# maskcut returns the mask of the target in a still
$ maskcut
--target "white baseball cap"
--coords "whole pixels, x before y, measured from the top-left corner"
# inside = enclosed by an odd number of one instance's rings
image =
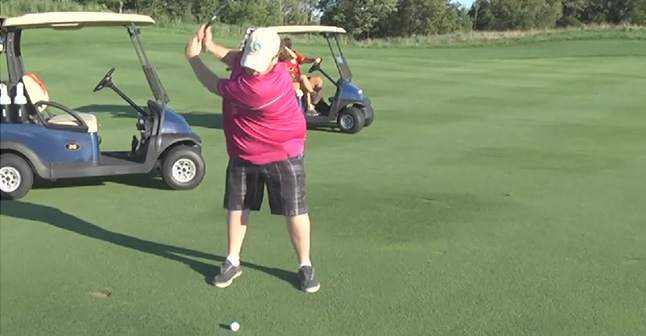
[[[267,70],[273,58],[277,57],[280,50],[281,40],[278,34],[273,30],[269,28],[258,28],[251,33],[248,37],[243,51],[243,55],[241,59],[240,65],[254,70],[259,72],[263,72]]]

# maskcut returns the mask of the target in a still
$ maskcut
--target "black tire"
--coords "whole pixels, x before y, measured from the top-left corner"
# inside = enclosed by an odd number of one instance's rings
[[[196,188],[202,181],[205,175],[205,163],[203,158],[197,148],[183,145],[179,145],[169,150],[165,156],[161,165],[161,174],[163,179],[170,188],[177,190],[190,190]],[[181,176],[175,176],[174,170],[180,169],[188,180],[184,181],[177,179]],[[176,164],[185,165],[184,167],[176,166]]]
[[[374,110],[371,108],[366,107],[365,109],[364,107],[365,115],[365,122],[364,127],[366,127],[370,126],[373,122],[375,117],[374,114]]]
[[[17,200],[23,198],[32,188],[34,181],[34,174],[28,162],[18,155],[9,153],[0,155],[0,198],[4,200]]]
[[[359,132],[364,126],[365,122],[365,118],[363,112],[359,109],[355,107],[347,107],[341,110],[337,118],[337,124],[341,131],[345,133],[354,134]]]

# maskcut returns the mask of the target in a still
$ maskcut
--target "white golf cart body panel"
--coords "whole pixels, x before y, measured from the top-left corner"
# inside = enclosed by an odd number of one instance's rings
[[[21,16],[6,18],[2,25],[3,28],[26,29],[42,29],[46,28],[53,29],[79,29],[87,27],[113,27],[129,25],[133,23],[139,26],[147,26],[154,25],[155,21],[150,17],[145,15],[131,14],[124,14],[105,12],[48,12],[46,13],[34,13],[26,14]]]

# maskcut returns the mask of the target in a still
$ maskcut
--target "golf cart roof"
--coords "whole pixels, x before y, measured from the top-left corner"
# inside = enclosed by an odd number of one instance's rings
[[[2,23],[2,28],[29,29],[38,29],[42,28],[59,29],[79,29],[87,27],[106,27],[125,26],[133,23],[139,26],[155,25],[155,21],[150,17],[145,15],[131,14],[123,14],[108,12],[47,12],[45,13],[34,13],[26,14],[21,16],[6,18]]]
[[[291,26],[274,26],[266,27],[275,31],[279,34],[286,33],[296,34],[319,33],[329,33],[342,34],[346,33],[346,30],[340,27],[331,26],[311,25],[293,25]]]

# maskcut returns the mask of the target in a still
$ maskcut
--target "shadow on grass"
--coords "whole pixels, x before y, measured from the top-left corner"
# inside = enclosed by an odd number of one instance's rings
[[[80,107],[73,109],[80,112],[95,113],[99,114],[104,113],[110,113],[113,117],[120,118],[137,118],[137,113],[130,105],[115,105],[93,104]],[[223,125],[222,114],[218,113],[211,113],[194,111],[192,112],[180,113],[186,120],[190,126],[197,127],[201,127],[213,129],[222,129]],[[342,132],[332,122],[332,126],[308,126],[308,130],[333,133],[346,134]]]
[[[74,110],[79,112],[94,113],[100,114],[103,113],[110,113],[113,117],[120,118],[130,118],[134,119],[138,117],[138,112],[128,105],[98,104],[92,104],[75,108]],[[211,113],[194,111],[192,112],[180,113],[186,120],[190,126],[198,127],[202,127],[214,129],[222,129],[222,115],[219,113]]]
[[[340,134],[344,135],[348,135],[350,134],[343,133],[338,127],[332,126],[308,126],[307,129],[313,131],[318,131],[323,132]]]
[[[53,181],[39,179],[34,185],[34,189],[53,189],[88,186],[104,186],[106,182],[116,183],[127,186],[141,188],[157,190],[172,190],[157,173],[149,173],[151,174],[96,177],[79,178],[69,179],[64,179]]]
[[[3,201],[0,210],[0,215],[43,223],[87,237],[111,243],[115,245],[182,263],[203,276],[209,284],[212,277],[219,272],[218,267],[191,258],[206,259],[220,263],[224,261],[224,257],[176,246],[149,241],[108,230],[55,208],[48,206],[21,201]],[[289,283],[297,289],[297,278],[296,273],[280,269],[261,266],[252,263],[242,262],[243,266],[260,271]]]

